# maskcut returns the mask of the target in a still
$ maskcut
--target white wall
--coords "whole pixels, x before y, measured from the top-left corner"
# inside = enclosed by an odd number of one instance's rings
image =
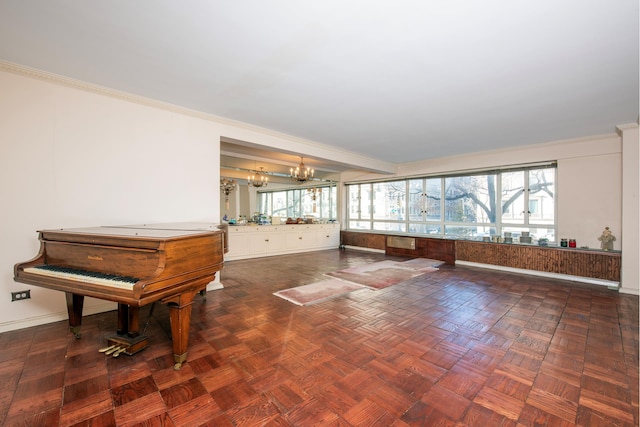
[[[13,282],[13,264],[35,257],[39,247],[36,229],[176,221],[219,221],[219,125],[210,121],[105,95],[0,70],[0,193],[2,197],[0,228],[0,331],[63,319],[67,316],[63,293]],[[86,303],[85,313],[101,311],[114,305],[90,298]],[[31,288],[31,300],[10,302],[10,292]]]
[[[638,123],[618,126],[618,132],[622,138],[623,155],[622,162],[622,221],[624,236],[621,246],[623,253],[622,263],[621,292],[640,294],[640,252],[639,248],[640,236],[640,139]]]

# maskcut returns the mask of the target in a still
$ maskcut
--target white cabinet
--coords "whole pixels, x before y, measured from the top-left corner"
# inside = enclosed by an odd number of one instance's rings
[[[323,248],[338,247],[340,243],[340,230],[326,227],[325,228],[316,232],[316,242],[317,246]]]
[[[336,223],[330,224],[306,224],[284,225],[242,226],[229,226],[229,251],[224,258],[230,260],[266,256],[334,248],[339,246],[340,226]]]
[[[276,252],[274,253],[285,251],[285,234],[281,231],[269,233],[267,245],[268,245],[266,253]]]
[[[314,229],[315,229],[315,225],[301,224],[295,225],[288,225],[286,231],[286,249],[290,251],[299,251],[305,249],[309,250],[317,248]]]
[[[243,226],[237,227],[230,226],[228,229],[229,234],[228,238],[229,246],[229,250],[225,255],[225,259],[235,259],[241,257],[249,252],[249,238],[250,234],[248,228]]]
[[[249,245],[248,254],[257,255],[266,255],[272,252],[282,251],[285,247],[285,237],[280,227],[271,227],[261,226],[259,227],[254,227],[258,230],[252,230],[248,233],[249,237]]]

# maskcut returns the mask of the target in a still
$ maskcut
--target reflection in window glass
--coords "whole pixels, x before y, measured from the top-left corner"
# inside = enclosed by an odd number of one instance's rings
[[[373,218],[379,220],[400,220],[404,219],[405,205],[405,199],[406,185],[404,181],[387,182],[373,183]]]
[[[359,203],[360,201],[358,212],[359,210],[359,218],[366,219],[370,219],[372,214],[372,210],[371,201],[372,199],[371,184],[363,184],[360,188],[360,196]]]
[[[418,234],[437,235],[441,234],[441,229],[440,225],[411,223],[409,225],[409,232]]]
[[[487,225],[488,226],[474,225],[445,225],[445,235],[452,237],[457,237],[481,239],[482,237],[495,235],[496,231],[495,227]]]
[[[476,230],[476,227],[457,225],[458,226],[449,225],[445,225],[445,235],[453,237],[470,237],[474,235]]]
[[[261,195],[259,198],[260,208],[260,212],[268,212],[270,211],[270,207],[272,204],[272,198],[273,200],[272,194],[264,194],[266,195]]]
[[[334,202],[337,198],[337,189],[334,185],[333,187],[325,187],[322,191],[317,198],[317,202],[318,206],[316,210],[317,214],[320,218],[336,219],[335,209],[334,208],[335,202]]]
[[[349,221],[348,224],[348,228],[352,230],[371,230],[371,222],[367,221]]]
[[[301,194],[300,190],[291,190],[287,192],[287,217],[293,218],[297,218],[302,217]]]
[[[276,191],[260,191],[258,194],[258,204],[260,208],[260,213],[283,218],[301,218],[307,216],[323,219],[337,219],[337,205],[336,200],[337,194],[337,190],[335,186],[317,187],[314,200],[314,193],[305,188]]]
[[[283,218],[287,218],[287,199],[285,191],[281,191],[270,193],[272,200],[271,209],[267,206],[265,206],[265,211],[264,211],[267,215],[276,216]],[[268,197],[268,194],[263,194],[265,195],[261,197]]]
[[[348,214],[349,218],[360,218],[361,211],[360,196],[360,190],[361,186],[357,185],[351,185],[347,187],[348,193],[348,198],[349,204],[348,208],[349,210]]]
[[[406,232],[406,224],[403,222],[391,222],[373,221],[373,229],[379,231]]]

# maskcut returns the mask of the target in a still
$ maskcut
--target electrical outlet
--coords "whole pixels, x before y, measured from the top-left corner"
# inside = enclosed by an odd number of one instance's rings
[[[30,291],[31,290],[24,290],[26,291],[12,292],[11,291],[12,301],[17,301],[31,298]]]

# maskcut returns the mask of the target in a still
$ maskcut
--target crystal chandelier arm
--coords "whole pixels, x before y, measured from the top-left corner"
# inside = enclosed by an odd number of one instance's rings
[[[303,157],[300,157],[301,160],[299,165],[295,169],[291,168],[290,171],[290,176],[292,180],[299,182],[305,182],[313,178],[314,170],[305,166],[303,159]]]

